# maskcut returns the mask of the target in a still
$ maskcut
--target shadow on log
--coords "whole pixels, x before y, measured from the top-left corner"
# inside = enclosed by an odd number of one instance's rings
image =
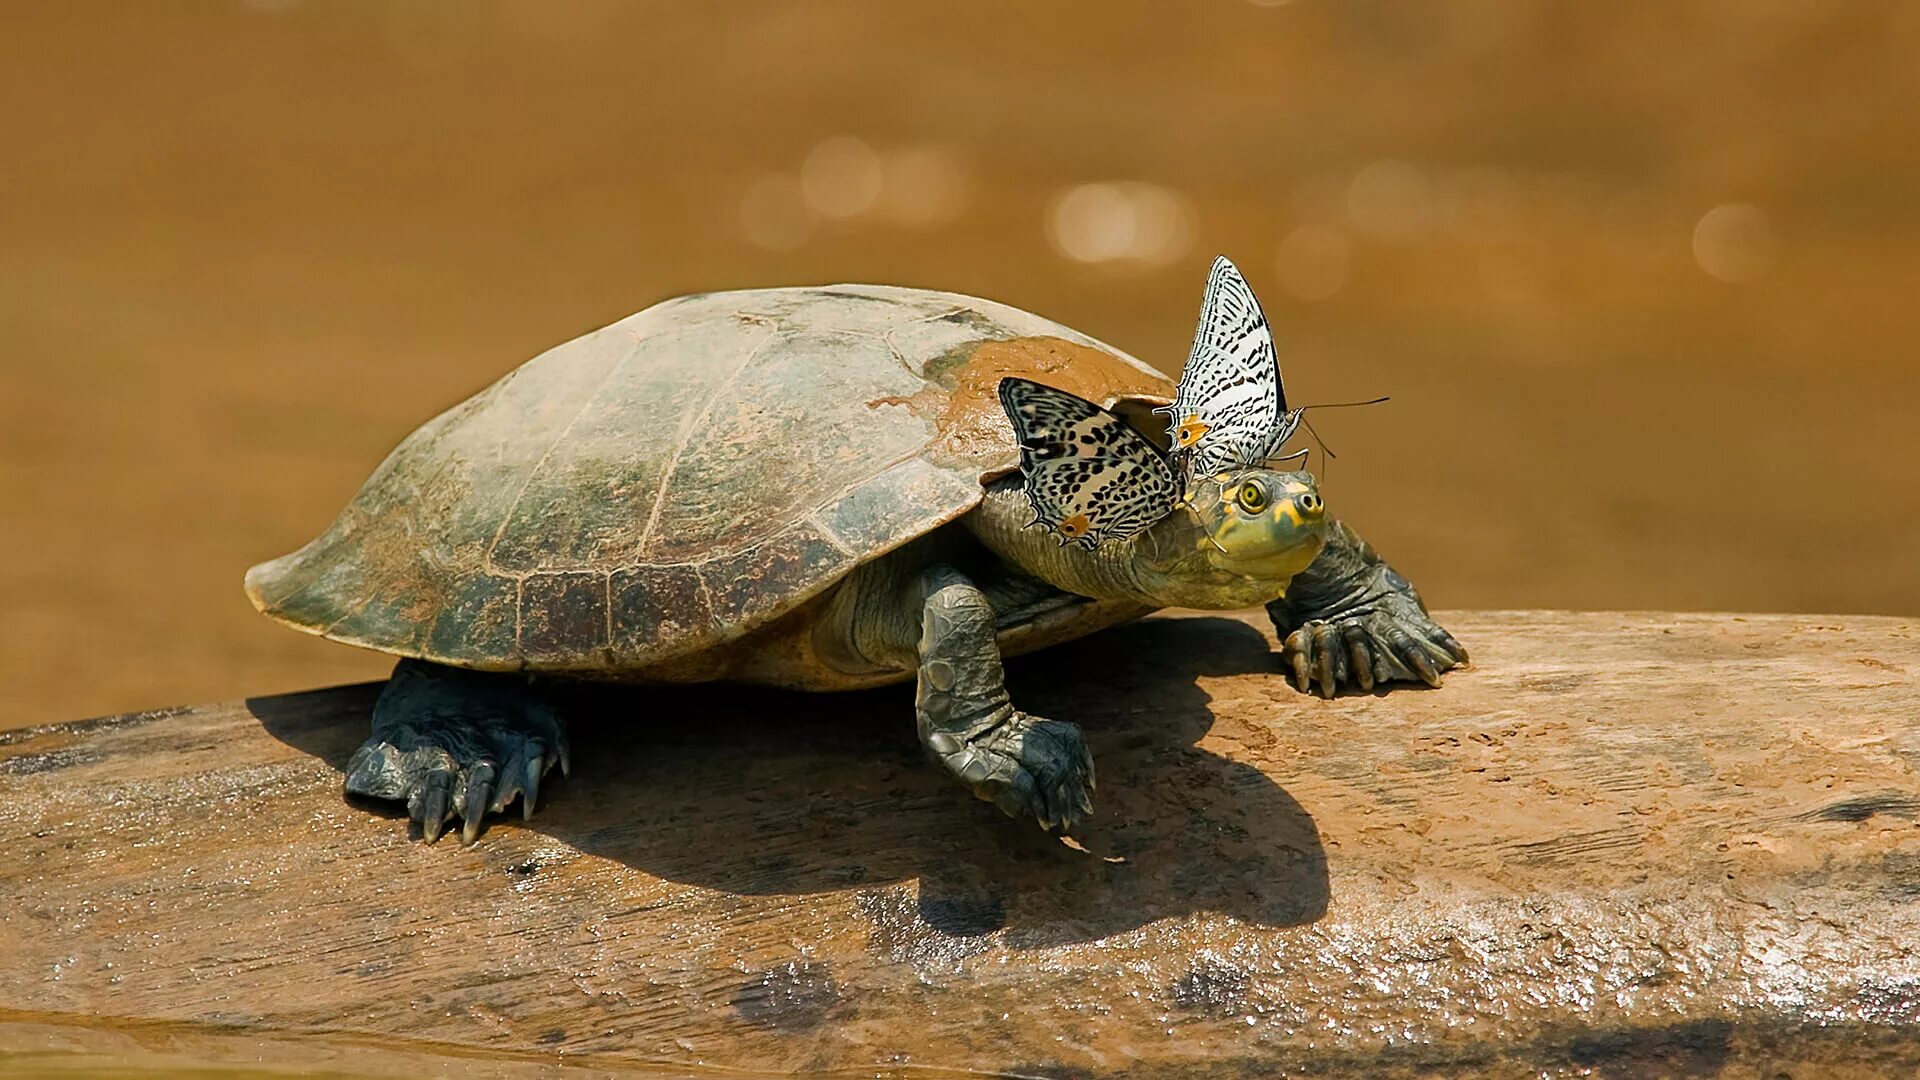
[[[583,690],[573,701],[575,775],[550,782],[535,820],[497,819],[476,846],[407,844],[404,823],[343,802],[339,769],[363,737],[376,687],[355,687],[0,732],[0,986],[0,1052],[36,1031],[111,1018],[211,1039],[296,1034],[418,1054],[491,1054],[504,1070],[562,1061],[604,1069],[657,1065],[780,1072],[949,1068],[1031,1075],[1598,1075],[1607,1077],[1910,1074],[1920,1063],[1920,688],[1920,634],[1899,619],[1485,613],[1449,617],[1479,662],[1437,691],[1403,689],[1320,702],[1286,688],[1255,619],[1160,617],[1014,662],[1013,691],[1024,709],[1084,724],[1099,770],[1096,816],[1075,851],[975,800],[920,759],[908,688],[816,697],[727,688]]]
[[[549,782],[541,811],[524,828],[667,881],[755,896],[806,895],[919,881],[913,918],[944,937],[969,938],[1004,930],[1010,945],[1037,946],[1098,939],[1168,917],[1215,910],[1263,927],[1307,923],[1325,913],[1328,895],[1326,858],[1311,818],[1282,787],[1259,770],[1197,747],[1214,722],[1197,679],[1268,675],[1277,670],[1271,644],[1257,630],[1235,619],[1149,620],[1012,662],[1010,688],[1026,711],[1083,722],[1102,777],[1097,817],[1075,837],[1101,858],[1070,850],[1028,824],[1016,825],[927,764],[915,735],[912,687],[825,696],[720,686],[582,689],[565,702],[581,767],[572,780]],[[366,736],[369,703],[342,713],[335,690],[248,700],[247,708],[273,736],[339,770]],[[367,806],[405,825],[391,803]]]

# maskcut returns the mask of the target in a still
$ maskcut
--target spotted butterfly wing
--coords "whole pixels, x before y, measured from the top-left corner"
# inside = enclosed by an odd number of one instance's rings
[[[1263,462],[1278,452],[1299,422],[1300,412],[1287,409],[1278,363],[1268,324],[1256,297],[1233,263],[1222,255],[1212,264],[1189,362],[1184,369],[1174,405],[1161,411],[1170,414],[1170,436],[1175,456],[1189,477],[1207,476],[1229,468]]]
[[[1177,492],[1174,471],[1159,449],[1115,414],[1077,396],[1021,378],[1005,378],[999,385],[999,394],[1018,441],[1025,489],[1035,513],[1034,525],[1044,525],[1064,543],[1072,542],[1090,550],[1103,541],[1127,539],[1173,510]]]

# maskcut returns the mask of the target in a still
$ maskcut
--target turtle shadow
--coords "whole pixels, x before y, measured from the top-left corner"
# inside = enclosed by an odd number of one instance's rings
[[[1004,931],[1008,943],[1035,945],[1100,938],[1167,917],[1216,910],[1266,927],[1302,924],[1324,915],[1329,897],[1327,859],[1312,818],[1291,795],[1260,770],[1196,746],[1216,723],[1198,679],[1269,672],[1281,686],[1270,642],[1246,623],[1219,617],[1136,622],[1008,663],[1010,691],[1022,710],[1082,724],[1098,768],[1095,816],[1074,832],[1083,852],[972,798],[926,760],[914,732],[911,686],[852,694],[810,695],[731,687],[589,690],[571,703],[576,745],[596,746],[595,784],[573,781],[529,827],[661,878],[736,893],[783,896],[859,888],[878,937],[912,943],[926,930],[960,939]]]
[[[1220,617],[1139,621],[1008,663],[1009,687],[1021,709],[1082,724],[1099,771],[1095,816],[1074,832],[1080,851],[975,799],[926,760],[915,735],[911,685],[845,694],[804,694],[719,685],[664,688],[574,687],[561,703],[572,729],[574,775],[546,787],[539,813],[523,827],[663,879],[740,895],[799,895],[855,889],[878,946],[896,950],[999,934],[1008,945],[1038,945],[1096,939],[1166,918],[1213,910],[1264,926],[1298,925],[1324,915],[1329,896],[1326,855],[1311,815],[1264,772],[1195,746],[1215,725],[1200,678],[1257,673],[1280,675],[1267,639],[1247,624]],[[340,768],[365,736],[364,727],[306,719],[297,696],[248,702],[271,734]]]

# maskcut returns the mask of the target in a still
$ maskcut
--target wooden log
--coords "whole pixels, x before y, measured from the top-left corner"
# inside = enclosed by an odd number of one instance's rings
[[[1257,617],[1158,617],[1013,663],[1014,694],[1028,710],[1083,723],[1100,769],[1096,816],[1076,851],[969,798],[919,757],[908,688],[818,697],[722,688],[598,691],[575,701],[574,776],[552,782],[533,821],[496,820],[475,846],[409,844],[403,823],[342,801],[340,766],[363,737],[376,686],[357,686],[0,733],[0,1001],[11,1037],[114,1017],[236,1036],[313,1033],[406,1051],[779,1072],[938,1067],[1049,1076],[1311,1074],[1881,1075],[1920,1069],[1920,638],[1912,621],[1862,617],[1463,613],[1446,617],[1478,660],[1442,688],[1314,700],[1283,685]]]

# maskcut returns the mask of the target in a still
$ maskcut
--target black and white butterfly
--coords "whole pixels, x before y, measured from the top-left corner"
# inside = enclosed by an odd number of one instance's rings
[[[1022,378],[1008,377],[999,384],[999,396],[1017,437],[1025,490],[1036,516],[1033,525],[1045,526],[1065,543],[1072,542],[1090,550],[1106,540],[1126,540],[1173,510],[1178,493],[1174,468],[1159,448],[1120,417],[1075,395]]]
[[[1157,411],[1169,414],[1173,454],[1189,481],[1229,469],[1263,463],[1275,458],[1300,422],[1302,410],[1288,408],[1276,353],[1267,321],[1252,290],[1232,262],[1221,255],[1212,265],[1189,361],[1182,374],[1174,405]]]

